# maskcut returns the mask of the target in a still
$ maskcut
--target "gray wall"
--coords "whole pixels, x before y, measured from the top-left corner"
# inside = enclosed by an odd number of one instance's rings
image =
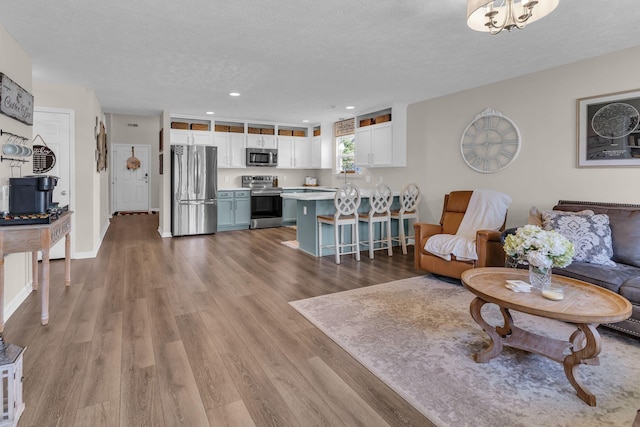
[[[30,262],[31,256],[27,253],[8,254],[5,258],[4,272],[5,276],[4,281],[5,285],[4,294],[5,305],[4,310],[5,320],[29,294],[31,278]],[[5,74],[27,91],[33,94],[32,85],[32,64],[31,60],[18,44],[1,25],[0,28],[0,46],[3,53],[0,57],[0,71]],[[32,139],[32,127],[0,113],[0,129]],[[8,178],[12,176],[12,172],[9,166],[9,162],[1,162],[0,167],[0,185],[8,184]],[[0,141],[3,145],[7,141],[8,136],[3,135]],[[22,175],[28,175],[27,166]],[[29,140],[28,145],[32,145]]]
[[[408,116],[408,169],[376,170],[376,174],[385,175],[385,181],[398,188],[407,182],[413,181],[419,184],[423,192],[420,215],[423,221],[439,221],[444,193],[460,189],[493,188],[509,194],[513,199],[509,212],[508,226],[526,224],[528,208],[533,205],[548,210],[560,199],[613,202],[640,203],[640,191],[636,185],[640,180],[640,167],[577,168],[577,134],[576,101],[580,98],[640,89],[640,48],[634,48],[465,91],[451,95],[410,105]],[[464,162],[460,153],[460,139],[467,125],[487,107],[500,111],[516,123],[522,135],[522,146],[518,156],[506,170],[492,174],[484,174],[473,171]]]

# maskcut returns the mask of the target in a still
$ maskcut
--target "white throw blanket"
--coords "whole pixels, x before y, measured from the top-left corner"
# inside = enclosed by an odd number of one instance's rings
[[[451,260],[452,253],[458,260],[477,260],[476,244],[476,230],[499,230],[503,224],[508,207],[512,200],[508,195],[494,190],[482,189],[475,189],[472,194],[467,208],[456,235],[444,234],[434,235],[429,238],[425,246],[425,250],[446,260]]]

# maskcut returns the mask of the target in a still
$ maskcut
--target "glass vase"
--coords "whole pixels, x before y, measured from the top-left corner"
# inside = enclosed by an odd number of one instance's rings
[[[552,268],[539,267],[529,264],[529,280],[533,291],[539,293],[546,289],[548,289],[551,284],[551,274]]]

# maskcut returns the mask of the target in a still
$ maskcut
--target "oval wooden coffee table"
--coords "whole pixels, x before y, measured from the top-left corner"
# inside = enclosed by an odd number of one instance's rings
[[[623,297],[606,289],[577,280],[556,275],[552,275],[552,282],[564,286],[564,299],[559,301],[547,300],[539,293],[516,293],[505,287],[506,280],[520,280],[528,282],[528,270],[522,270],[509,268],[490,267],[467,270],[462,275],[462,282],[467,289],[477,296],[470,304],[471,316],[491,338],[491,344],[484,350],[474,355],[475,362],[485,363],[500,354],[505,345],[542,355],[563,364],[566,376],[576,390],[579,397],[591,406],[596,406],[596,398],[576,376],[579,364],[599,365],[598,355],[601,351],[601,338],[596,328],[599,324],[622,321],[630,317],[632,310],[630,302]],[[509,310],[514,310],[534,315],[574,323],[577,329],[567,341],[552,338],[526,331],[515,326]],[[480,308],[487,303],[493,303],[499,306],[504,320],[504,326],[492,326],[483,319]],[[565,355],[565,350],[569,350],[569,354]]]

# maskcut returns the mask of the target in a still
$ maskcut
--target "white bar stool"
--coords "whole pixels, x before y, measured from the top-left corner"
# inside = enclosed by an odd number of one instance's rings
[[[407,235],[404,226],[405,220],[409,220],[408,226],[410,231],[412,228],[410,222],[412,218],[416,222],[418,218],[418,212],[417,208],[420,198],[420,188],[415,184],[410,182],[402,191],[400,197],[401,209],[392,211],[390,215],[392,219],[398,220],[398,226],[399,236],[391,238],[392,240],[401,243],[403,254],[407,254],[407,242],[410,238],[415,240],[414,234]]]
[[[360,193],[357,187],[351,184],[347,184],[340,187],[336,192],[334,203],[336,210],[334,216],[326,215],[317,215],[318,227],[318,242],[319,256],[322,257],[322,248],[335,247],[335,260],[336,264],[340,264],[340,256],[343,254],[355,254],[356,261],[360,261],[358,226],[358,220],[357,211],[360,205],[361,200]],[[334,243],[329,245],[322,245],[322,224],[329,224],[334,226]],[[351,226],[352,243],[345,243],[344,234],[344,226]],[[346,248],[350,250],[342,251]]]
[[[378,184],[369,199],[370,205],[369,213],[362,213],[358,215],[359,221],[368,222],[368,242],[362,242],[362,244],[367,245],[369,250],[369,258],[373,259],[375,250],[387,249],[389,257],[393,255],[391,232],[391,221],[390,210],[393,199],[392,193],[389,187],[384,184]],[[375,240],[374,224],[380,224],[380,238]],[[374,246],[378,244],[378,249]],[[384,229],[386,226],[386,234]]]

